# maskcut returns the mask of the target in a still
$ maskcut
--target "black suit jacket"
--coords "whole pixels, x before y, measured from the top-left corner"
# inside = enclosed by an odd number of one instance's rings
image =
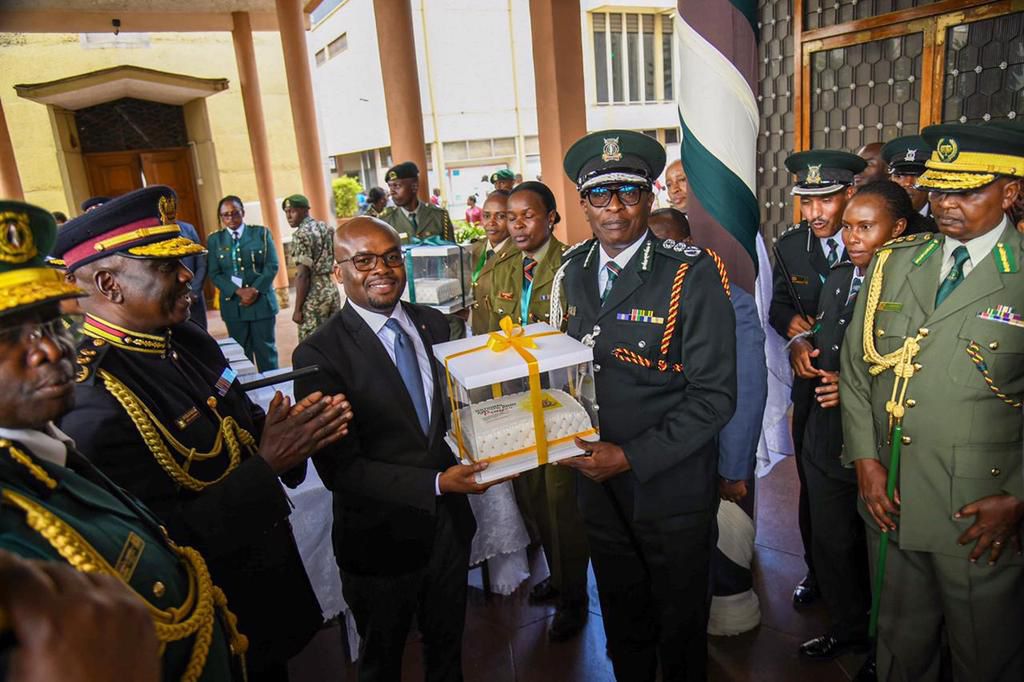
[[[355,414],[347,436],[313,456],[315,466],[324,483],[334,494],[334,541],[337,560],[343,572],[365,575],[401,575],[424,567],[432,554],[438,512],[443,504],[450,511],[458,538],[469,544],[475,531],[475,523],[465,495],[435,495],[436,475],[457,462],[444,440],[445,424],[442,382],[437,363],[431,361],[434,387],[429,432],[425,435],[419,425],[413,404],[395,365],[382,343],[350,303],[298,346],[293,355],[294,368],[319,365],[320,373],[296,381],[295,392],[297,400],[319,389],[326,394],[345,393]],[[429,307],[401,302],[417,329],[429,355],[431,346],[449,339],[449,326],[444,316]]]

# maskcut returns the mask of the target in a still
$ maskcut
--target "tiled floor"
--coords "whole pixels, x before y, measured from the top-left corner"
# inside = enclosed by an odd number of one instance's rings
[[[710,680],[725,682],[846,682],[856,673],[863,657],[847,656],[833,662],[813,663],[799,660],[796,647],[807,638],[823,633],[827,620],[821,606],[798,612],[791,605],[791,590],[804,574],[802,550],[796,523],[797,482],[793,460],[780,463],[767,478],[758,481],[755,589],[761,601],[762,623],[757,629],[739,636],[712,638],[709,646]],[[479,571],[472,572],[464,647],[464,669],[466,682],[601,682],[613,680],[610,663],[605,654],[605,638],[592,576],[591,581],[591,618],[581,636],[567,643],[549,644],[545,633],[554,609],[528,605],[526,585],[509,597],[485,597],[480,587]],[[323,629],[303,653],[291,662],[292,682],[355,682],[355,667],[348,662],[341,630],[337,625]],[[286,310],[278,318],[278,344],[282,365],[288,365],[296,340],[296,328]],[[423,679],[420,647],[414,633],[403,657],[403,680]],[[225,334],[217,312],[210,313],[210,332],[219,337]],[[543,578],[546,571],[535,558],[532,584]]]

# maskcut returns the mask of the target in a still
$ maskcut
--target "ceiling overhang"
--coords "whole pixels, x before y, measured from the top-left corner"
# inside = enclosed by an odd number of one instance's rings
[[[230,81],[223,78],[203,78],[171,73],[135,66],[118,66],[41,83],[15,85],[18,96],[37,102],[70,110],[76,110],[110,101],[128,97],[175,105],[182,105],[195,99],[207,97],[227,89]]]

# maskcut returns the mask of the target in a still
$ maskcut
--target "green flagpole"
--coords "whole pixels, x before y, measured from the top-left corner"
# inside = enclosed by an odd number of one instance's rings
[[[872,594],[872,602],[868,633],[871,638],[876,637],[882,589],[883,588],[890,534],[889,532],[882,532],[880,538]],[[891,502],[894,498],[900,460],[902,436],[902,422],[896,422],[892,430],[891,443],[891,456],[888,470],[886,491],[888,498]]]

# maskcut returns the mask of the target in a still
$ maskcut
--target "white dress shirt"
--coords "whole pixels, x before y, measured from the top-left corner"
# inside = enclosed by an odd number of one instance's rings
[[[825,237],[819,238],[821,249],[827,260],[830,248],[827,242],[831,239],[837,243],[836,253],[837,255],[837,262],[842,260],[845,249],[845,245],[841,236],[841,230],[831,237]]]
[[[639,249],[650,233],[646,231],[637,240],[613,258],[606,253],[603,246],[598,249],[599,253],[598,288],[598,295],[603,294],[609,275],[606,266],[608,262],[615,262],[621,269],[625,269],[626,266]]]
[[[74,441],[51,422],[42,429],[20,429],[0,428],[0,437],[17,442],[25,446],[37,457],[48,462],[62,467],[66,466],[67,449],[74,446]]]
[[[952,269],[955,262],[953,252],[957,247],[962,245],[967,248],[969,256],[963,267],[963,275],[965,279],[973,271],[974,267],[982,262],[992,251],[1001,238],[1005,230],[1010,227],[1008,218],[1004,215],[1002,222],[995,228],[984,234],[966,242],[962,242],[947,236],[943,245],[943,258],[939,281],[941,283]]]
[[[508,237],[495,246],[490,245],[489,240],[485,251],[496,254],[501,251],[504,247],[509,241],[511,237]]]
[[[235,229],[228,229],[231,234],[232,238],[236,237],[240,240],[244,232],[246,226],[244,222],[239,225],[239,227]]]
[[[389,319],[395,319],[411,340],[414,346],[421,377],[427,409],[428,424],[431,418],[433,391],[433,379],[430,361],[427,351],[418,331],[400,303],[397,304],[390,315],[384,315],[361,307],[349,300],[355,310],[377,336],[393,363],[397,365],[395,347],[395,333],[385,326]],[[441,495],[439,483],[440,472],[435,478],[435,495]]]

